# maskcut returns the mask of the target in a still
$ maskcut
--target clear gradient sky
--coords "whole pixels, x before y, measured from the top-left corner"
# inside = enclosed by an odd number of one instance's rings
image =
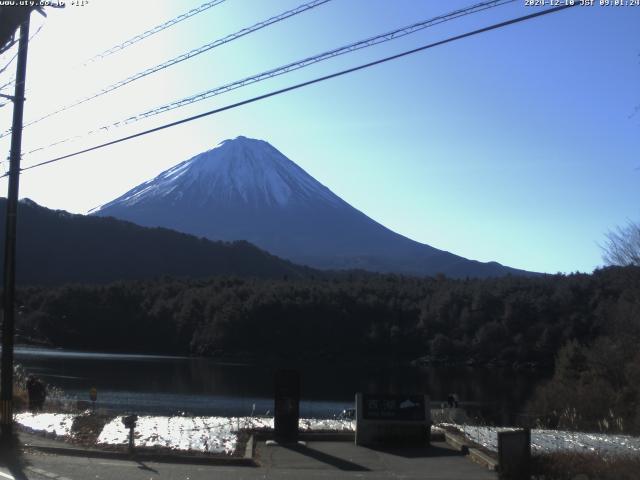
[[[267,140],[331,190],[378,222],[412,239],[473,259],[544,272],[591,271],[602,263],[600,246],[606,231],[640,215],[640,114],[632,115],[640,100],[640,7],[579,7],[432,49],[412,56],[115,146],[23,173],[19,193],[47,207],[81,213],[106,202],[173,165],[238,134]],[[205,0],[89,0],[83,8],[68,3],[66,10],[49,10],[47,20],[34,13],[31,32],[44,25],[30,46],[25,114],[26,122],[138,71],[298,5],[306,0],[230,0],[87,68],[74,66],[108,47],[201,4]],[[471,0],[333,0],[327,4],[196,57],[24,130],[24,151],[65,138],[179,98],[339,46],[478,2]],[[355,65],[537,10],[520,1],[442,25],[388,43],[344,56],[109,132],[23,157],[23,166]],[[1,130],[10,127],[11,107],[0,108]],[[9,137],[0,140],[0,150],[9,154]],[[0,77],[0,85],[13,74],[13,66]],[[13,55],[12,51],[0,56],[0,67]],[[1,180],[0,193],[6,196],[7,181]]]

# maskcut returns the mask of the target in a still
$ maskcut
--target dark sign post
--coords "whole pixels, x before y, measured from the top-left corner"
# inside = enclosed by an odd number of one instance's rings
[[[134,435],[136,424],[139,416],[135,415],[130,415],[122,418],[122,421],[125,427],[129,429],[129,453],[133,455],[134,449]]]
[[[89,392],[90,399],[92,403],[93,410],[95,413],[95,403],[97,399],[97,389],[94,387],[92,387]]]
[[[275,376],[275,393],[274,397],[275,409],[274,427],[275,433],[275,437],[277,441],[292,442],[297,440],[298,434],[299,413],[300,391],[300,377],[299,372],[292,370],[279,370]]]

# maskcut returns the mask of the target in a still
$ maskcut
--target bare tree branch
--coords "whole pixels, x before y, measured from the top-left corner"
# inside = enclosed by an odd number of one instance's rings
[[[617,227],[615,231],[610,231],[606,234],[607,242],[601,247],[603,250],[603,259],[607,265],[613,265],[626,266],[631,265],[640,266],[640,223],[629,221],[627,225],[622,227]]]

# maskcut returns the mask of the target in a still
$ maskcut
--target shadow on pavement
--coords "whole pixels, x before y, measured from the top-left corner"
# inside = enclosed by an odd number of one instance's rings
[[[445,447],[434,445],[421,447],[391,447],[371,446],[367,446],[368,449],[387,454],[407,458],[423,458],[464,456],[461,452]]]
[[[24,470],[27,464],[22,454],[21,447],[17,438],[12,439],[9,444],[4,443],[0,444],[0,466],[7,468],[15,480],[29,480],[24,472]]]
[[[281,447],[302,454],[320,462],[322,462],[344,471],[370,471],[368,468],[341,458],[304,446],[297,444],[282,444]]]
[[[159,474],[158,470],[154,469],[150,467],[140,460],[136,460],[139,466],[138,465],[138,469],[151,472],[154,473]]]

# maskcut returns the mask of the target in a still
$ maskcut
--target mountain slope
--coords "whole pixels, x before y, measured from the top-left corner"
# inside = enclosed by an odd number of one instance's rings
[[[307,276],[310,272],[306,269],[275,257],[245,242],[227,243],[215,242],[161,228],[146,228],[121,220],[70,214],[64,211],[55,211],[40,206],[29,200],[22,200],[19,204],[18,216],[17,269],[17,282],[21,284],[56,284],[72,282],[100,283],[126,279],[140,279],[163,275],[193,277],[204,277],[216,275],[230,275],[278,278]],[[4,229],[6,214],[6,199],[0,197],[0,249],[4,249]]]
[[[111,216],[147,226],[160,226],[217,240],[246,240],[278,256],[313,267],[327,269],[342,269],[359,268],[373,271],[425,275],[443,273],[455,277],[482,277],[529,273],[505,267],[495,262],[483,263],[474,261],[413,241],[386,228],[345,202],[265,141],[237,137],[177,165],[99,208],[92,214],[100,216]]]

